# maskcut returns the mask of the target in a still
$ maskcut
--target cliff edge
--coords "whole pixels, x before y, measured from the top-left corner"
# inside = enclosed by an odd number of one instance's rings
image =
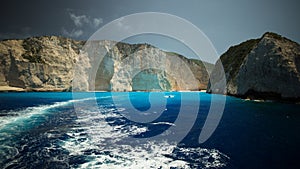
[[[81,52],[87,42],[74,40],[68,38],[53,36],[43,36],[41,37],[33,37],[22,40],[6,40],[0,41],[0,91],[71,91],[74,85],[74,77],[77,84],[75,90],[80,91],[98,90],[111,91],[161,91],[184,90],[195,90],[206,89],[208,81],[208,74],[204,65],[201,61],[197,60],[188,59],[176,53],[165,52],[153,46],[146,44],[134,44],[118,43],[108,40],[89,42],[92,46],[97,47],[94,53],[103,54],[101,62],[97,65],[95,65],[96,60],[92,53],[85,56]],[[189,81],[191,75],[182,68],[186,65],[196,80],[192,86]],[[161,70],[146,68],[149,63],[156,65],[164,65]],[[136,74],[129,75],[138,68],[141,71]],[[177,76],[182,78],[173,78]],[[164,58],[163,63],[161,58]]]
[[[208,83],[207,93],[218,93],[236,96],[241,98],[269,100],[294,101],[300,101],[300,46],[299,44],[277,34],[269,32],[266,32],[261,38],[249,40],[238,45],[229,48],[219,59],[216,64],[222,63],[223,65],[227,83],[225,90],[221,91],[212,88],[212,84]],[[212,72],[211,76],[217,84],[219,78],[221,70],[215,68]]]

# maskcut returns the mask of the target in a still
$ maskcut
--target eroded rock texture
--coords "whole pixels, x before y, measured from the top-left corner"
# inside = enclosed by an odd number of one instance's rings
[[[249,40],[238,45],[232,47],[220,57],[216,64],[222,63],[224,68],[227,84],[225,90],[218,90],[213,88],[212,86],[216,85],[221,78],[220,75],[221,69],[214,69],[210,77],[215,80],[215,84],[209,84],[206,92],[215,93],[219,93],[237,96],[242,98],[259,99],[284,100],[291,101],[299,100],[300,96],[300,45],[292,41],[277,34],[268,32],[263,35],[260,39]]]
[[[0,42],[0,89],[3,91],[70,91],[73,89],[77,91],[102,90],[109,91],[132,91],[136,90],[149,91],[193,90],[205,89],[208,82],[208,74],[204,65],[201,61],[197,60],[188,59],[175,53],[165,52],[157,48],[147,44],[134,44],[118,43],[106,40],[89,42],[72,40],[67,38],[52,36],[46,36],[42,37],[34,37],[23,40],[5,40]],[[211,65],[205,63],[209,68]]]

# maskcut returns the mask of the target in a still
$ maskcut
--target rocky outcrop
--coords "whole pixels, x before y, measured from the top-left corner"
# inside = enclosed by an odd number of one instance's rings
[[[45,36],[43,37],[34,37],[22,40],[5,40],[0,42],[0,91],[69,91],[73,89],[79,91],[97,90],[114,91],[132,91],[136,90],[151,91],[194,90],[205,89],[208,82],[208,74],[204,65],[201,61],[188,59],[175,53],[165,52],[157,48],[147,44],[134,44],[118,43],[111,41],[91,41],[93,42],[78,41],[66,38],[53,36]],[[91,47],[95,49],[90,51]],[[212,66],[208,64],[208,67]]]
[[[222,63],[224,68],[227,84],[223,91],[212,87],[213,86],[217,86],[218,81],[222,80],[220,67],[214,69],[211,76],[215,84],[208,83],[207,93],[219,93],[231,95],[243,98],[256,99],[265,99],[287,101],[300,101],[300,45],[292,41],[277,34],[268,32],[263,35],[260,39],[249,40],[238,45],[232,47],[220,57],[216,64],[217,65]]]
[[[83,41],[76,41],[69,39],[52,36],[47,37],[35,37],[22,40],[5,40],[0,43],[0,60],[1,64],[0,69],[0,85],[3,90],[8,87],[12,89],[19,88],[18,90],[35,91],[58,91],[69,90],[71,87],[71,82],[73,77],[72,70],[79,52],[79,48],[83,45]]]

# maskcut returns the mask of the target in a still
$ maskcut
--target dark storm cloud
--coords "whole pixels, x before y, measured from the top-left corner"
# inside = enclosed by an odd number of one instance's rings
[[[62,34],[69,37],[78,38],[86,34],[96,30],[103,22],[103,19],[99,17],[98,18],[89,16],[84,14],[76,14],[76,10],[68,9],[67,8],[68,14],[73,23],[75,27],[74,28],[73,26],[71,31],[66,29],[65,27],[62,27]]]
[[[149,1],[133,0],[28,0],[24,1],[20,0],[5,0],[1,2],[0,18],[1,20],[0,35],[0,39],[9,38],[22,38],[30,36],[47,35],[55,35],[66,36],[78,39],[87,39],[100,27],[113,20],[126,15],[139,12],[160,12],[169,13],[186,19],[195,25],[207,35],[220,53],[224,52],[230,46],[250,38],[255,38],[260,37],[265,31],[274,31],[300,43],[300,24],[299,20],[300,12],[299,8],[300,2],[295,0],[230,0],[187,0],[153,0]],[[153,43],[154,45],[164,49],[176,51],[177,48],[173,48],[172,43],[167,43],[148,36],[137,38],[132,38],[132,43],[142,42]]]
[[[68,32],[70,36],[75,35],[75,37],[79,37],[84,35],[88,35],[97,28],[103,23],[103,19],[95,13],[90,13],[90,4],[85,1],[71,0],[64,1],[58,0],[47,1],[41,0],[28,0],[24,1],[10,0],[11,1],[5,0],[1,5],[2,9],[0,11],[1,24],[0,31],[0,38],[22,38],[30,36],[49,35],[65,35],[66,32]],[[30,31],[23,31],[27,28],[31,28]],[[82,29],[77,29],[78,25],[82,27]],[[89,1],[92,2],[97,2],[95,1]]]

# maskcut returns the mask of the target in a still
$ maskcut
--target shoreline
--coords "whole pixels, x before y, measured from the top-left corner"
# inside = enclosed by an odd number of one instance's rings
[[[197,91],[193,90],[187,90],[169,91],[135,91],[106,91],[102,90],[96,91],[98,90],[90,91],[71,91],[64,89],[57,88],[47,89],[40,88],[30,89],[25,89],[17,87],[5,86],[0,86],[0,93],[13,92],[75,92],[73,93],[82,92],[121,92],[119,93],[124,92],[197,92],[206,93],[206,91],[207,90],[203,89]]]
[[[62,93],[66,92],[73,93],[98,93],[113,92],[117,93],[134,92],[166,92],[170,93],[174,92],[178,92],[182,93],[187,92],[191,93],[192,92],[198,93],[217,94],[215,93],[207,93],[207,90],[202,89],[197,91],[193,90],[188,90],[168,91],[105,91],[101,90],[97,91],[98,90],[92,91],[71,91],[64,89],[57,88],[47,89],[38,88],[34,89],[25,89],[16,87],[4,86],[0,86],[0,94],[3,93],[48,93],[46,92],[53,93]],[[220,94],[221,95],[234,97],[242,100],[246,102],[263,103],[274,103],[278,102],[279,103],[296,104],[300,104],[300,100],[296,99],[287,98],[283,99],[277,99],[273,100],[271,99],[267,99],[255,98],[257,99],[244,98],[237,96],[232,95],[228,95]]]

